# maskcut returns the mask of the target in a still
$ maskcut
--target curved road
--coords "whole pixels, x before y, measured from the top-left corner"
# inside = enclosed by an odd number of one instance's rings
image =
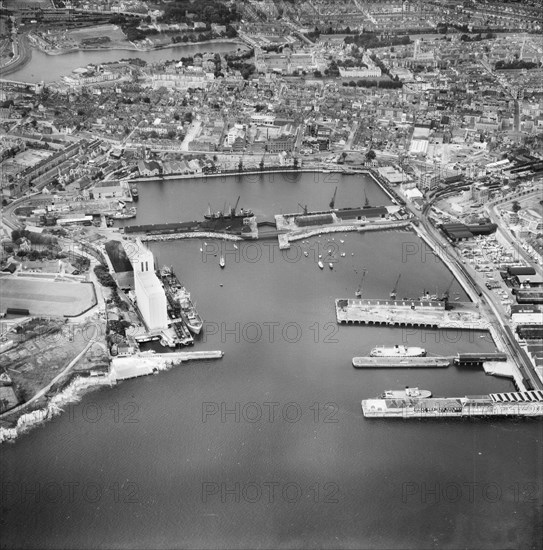
[[[29,62],[32,56],[32,52],[30,44],[26,35],[24,34],[16,37],[17,41],[16,44],[17,50],[17,54],[10,63],[0,68],[0,76],[6,76],[16,71]]]
[[[426,216],[433,202],[440,197],[439,193],[433,197],[420,214],[421,223],[428,234],[436,245],[441,248],[448,260],[462,276],[469,287],[482,294],[478,298],[482,311],[489,319],[498,332],[510,355],[513,359],[522,377],[529,380],[534,388],[543,390],[543,384],[533,367],[532,362],[515,337],[509,325],[508,321],[500,311],[501,305],[496,303],[496,296],[484,287],[480,287],[477,282],[464,265],[460,263],[452,246],[434,227]]]

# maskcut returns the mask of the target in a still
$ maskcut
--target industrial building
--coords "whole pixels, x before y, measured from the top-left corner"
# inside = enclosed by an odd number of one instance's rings
[[[168,324],[166,295],[163,286],[154,271],[154,258],[152,252],[138,239],[136,252],[131,255],[131,260],[134,270],[134,278],[136,299],[136,303],[146,325],[148,330],[152,331],[167,328]]]

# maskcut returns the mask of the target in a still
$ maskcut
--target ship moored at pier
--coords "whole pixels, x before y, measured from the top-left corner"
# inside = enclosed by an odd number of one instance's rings
[[[370,357],[422,357],[426,355],[426,350],[421,347],[407,347],[403,345],[395,345],[391,347],[381,346],[373,348],[370,353]]]
[[[423,357],[419,356],[411,357],[399,357],[353,357],[352,363],[355,368],[448,368],[453,362],[454,357]]]
[[[543,416],[543,390],[531,391],[477,395],[461,397],[414,397],[410,396],[400,397],[388,397],[387,392],[378,398],[362,400],[361,404],[364,417],[395,418],[429,418],[462,417],[511,416]]]

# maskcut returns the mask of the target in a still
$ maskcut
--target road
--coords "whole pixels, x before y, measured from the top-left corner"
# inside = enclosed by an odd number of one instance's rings
[[[495,294],[477,283],[475,276],[459,260],[455,249],[447,240],[433,225],[428,218],[427,215],[434,201],[439,198],[439,193],[425,206],[422,212],[418,213],[413,209],[413,213],[419,217],[421,224],[427,235],[441,252],[440,256],[456,275],[461,274],[459,278],[465,288],[473,288],[481,296],[475,296],[476,301],[479,305],[481,313],[489,320],[496,333],[502,341],[504,349],[514,361],[522,377],[531,381],[533,388],[543,390],[543,383],[538,376],[533,367],[532,362],[515,337],[509,325],[509,321],[502,309],[501,303],[497,303],[498,298]]]
[[[522,258],[527,264],[533,266],[539,276],[543,277],[543,267],[536,263],[522,247],[518,241],[507,227],[503,227],[500,217],[496,209],[498,205],[501,207],[511,204],[516,200],[522,200],[528,198],[535,197],[540,198],[541,194],[541,190],[537,190],[532,193],[519,197],[512,197],[511,199],[504,202],[499,202],[495,201],[485,204],[485,210],[492,222],[498,224],[498,232],[502,237]]]
[[[24,33],[23,35],[13,35],[13,43],[15,52],[14,56],[8,64],[0,68],[0,76],[5,76],[16,71],[27,63],[30,59],[32,54],[30,45],[28,41],[27,37]]]

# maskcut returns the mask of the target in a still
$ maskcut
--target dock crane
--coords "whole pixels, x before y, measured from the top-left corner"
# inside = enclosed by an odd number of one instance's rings
[[[304,205],[306,206],[300,204],[299,202],[298,205],[299,206],[302,208],[304,216],[305,215],[309,214],[308,213],[308,205]]]
[[[455,278],[453,277],[447,288],[444,292],[440,299],[440,301],[442,301],[446,303],[449,301],[450,290],[455,280]]]
[[[356,298],[361,298],[362,296],[362,285],[367,272],[367,270],[365,269],[363,269],[361,279],[358,288],[355,293]]]
[[[335,207],[335,201],[338,187],[336,186],[333,196],[329,204],[330,209],[334,209]]]
[[[240,196],[238,196],[237,200],[234,207],[231,210],[231,217],[233,218],[235,215],[237,208],[238,205],[240,200]]]
[[[390,293],[390,297],[391,299],[395,299],[397,295],[397,291],[399,282],[401,277],[401,273],[400,273],[397,278],[394,287]]]
[[[369,206],[369,201],[366,194],[366,192],[364,189],[364,208],[368,208],[370,205]]]

